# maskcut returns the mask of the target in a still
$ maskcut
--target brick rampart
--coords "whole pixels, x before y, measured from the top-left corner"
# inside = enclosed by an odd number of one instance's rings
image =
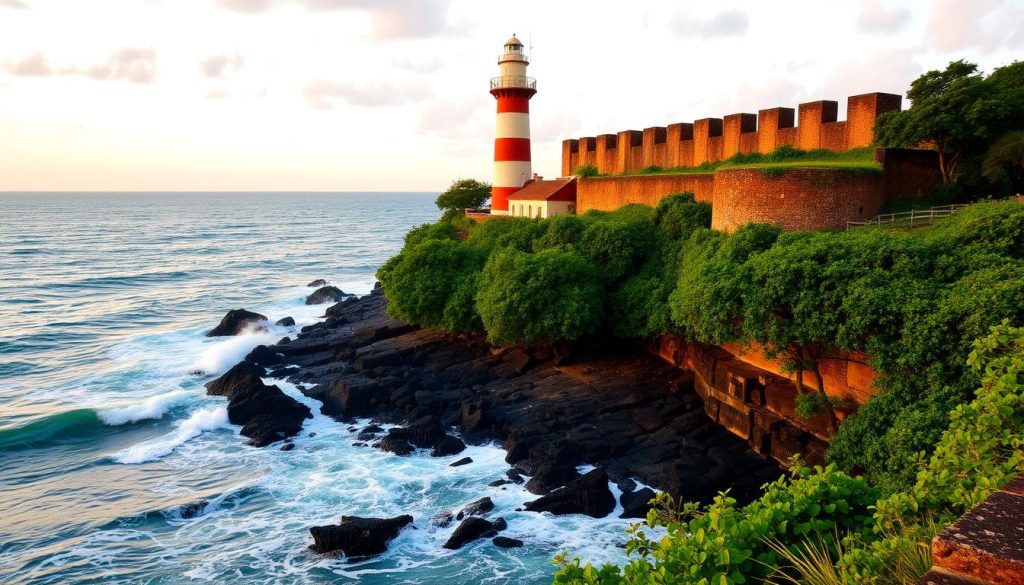
[[[715,173],[712,208],[712,228],[731,232],[745,223],[762,222],[777,224],[788,231],[828,228],[845,229],[847,221],[871,217],[877,214],[885,202],[884,182],[882,172],[828,168],[792,168],[782,170],[780,175],[768,174],[762,169],[723,169]]]
[[[793,108],[772,108],[753,113],[738,113],[719,118],[705,118],[691,123],[680,123],[648,128],[643,131],[627,130],[612,134],[563,141],[562,158],[562,176],[570,176],[580,164],[592,164],[603,174],[635,173],[646,167],[686,167],[725,160],[738,152],[748,153],[753,152],[768,153],[785,144],[807,150],[819,148],[841,151],[870,145],[874,140],[873,128],[875,120],[881,113],[901,109],[901,96],[893,94],[869,93],[847,98],[847,120],[838,122],[838,102],[825,100],[800,104],[798,121]]]
[[[607,211],[612,211],[628,204],[642,204],[654,207],[660,199],[669,194],[684,192],[693,192],[698,201],[711,202],[714,184],[714,174],[700,174],[654,175],[644,175],[620,177],[600,177],[582,178],[577,180],[577,213],[584,213],[592,209]]]

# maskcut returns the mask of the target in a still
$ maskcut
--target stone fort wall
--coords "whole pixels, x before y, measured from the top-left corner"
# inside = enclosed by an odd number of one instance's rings
[[[698,166],[706,162],[723,161],[737,153],[768,153],[785,144],[805,150],[822,148],[838,152],[870,145],[874,139],[873,126],[878,116],[885,112],[901,109],[901,96],[887,93],[868,93],[847,98],[847,120],[837,121],[838,102],[825,100],[800,104],[797,109],[779,107],[761,110],[756,114],[744,113],[648,128],[641,131],[633,130],[563,141],[561,175],[569,177],[579,165],[594,165],[601,174],[619,174],[637,172],[652,165],[665,168]]]

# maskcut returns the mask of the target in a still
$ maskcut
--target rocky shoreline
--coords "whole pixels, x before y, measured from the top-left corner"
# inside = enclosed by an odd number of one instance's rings
[[[308,411],[276,387],[263,384],[262,377],[285,379],[322,404],[321,411],[348,425],[365,418],[373,423],[358,430],[357,443],[404,455],[452,457],[452,465],[472,465],[472,459],[458,457],[465,444],[494,441],[504,446],[511,470],[490,484],[521,483],[540,498],[522,504],[529,511],[604,517],[617,507],[608,480],[621,490],[622,517],[644,518],[654,488],[691,500],[707,501],[724,489],[741,501],[753,499],[761,485],[781,474],[777,464],[750,451],[747,443],[709,420],[693,387],[693,375],[669,365],[636,346],[593,344],[568,356],[545,349],[493,349],[482,339],[419,329],[385,316],[386,301],[378,288],[364,297],[349,297],[327,308],[325,320],[271,346],[258,346],[239,364],[207,385],[209,393],[229,397],[229,417],[257,447],[284,440],[282,449],[292,448],[288,438],[300,432]],[[382,550],[405,521],[348,517],[340,525],[312,528],[318,553],[339,550],[349,557]],[[479,510],[458,512],[466,517],[452,534],[452,548],[479,537],[493,537],[505,526],[504,519],[485,520]],[[497,536],[497,546],[519,546],[518,541]],[[385,431],[375,423],[403,425]],[[576,469],[583,465],[595,467],[583,475]]]

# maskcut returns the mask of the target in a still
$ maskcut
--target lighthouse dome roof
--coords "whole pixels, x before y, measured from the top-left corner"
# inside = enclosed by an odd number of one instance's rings
[[[505,42],[505,46],[515,45],[516,46],[523,46],[523,45],[519,39],[514,35],[510,38],[510,39]]]

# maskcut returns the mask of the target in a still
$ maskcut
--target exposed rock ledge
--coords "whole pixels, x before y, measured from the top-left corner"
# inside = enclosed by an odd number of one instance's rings
[[[593,348],[586,357],[567,362],[542,351],[494,350],[478,338],[457,337],[420,329],[385,317],[385,299],[378,289],[366,297],[348,299],[326,309],[326,321],[304,328],[295,340],[286,338],[274,346],[257,348],[245,359],[271,369],[269,376],[287,378],[309,396],[323,401],[322,412],[344,420],[367,416],[378,422],[406,423],[436,416],[445,428],[458,427],[466,441],[496,440],[504,444],[508,462],[531,479],[528,489],[541,496],[569,483],[550,507],[575,511],[583,506],[567,495],[580,477],[575,467],[586,463],[598,466],[629,495],[637,488],[630,477],[678,496],[705,501],[726,488],[741,501],[755,496],[758,486],[779,476],[777,464],[750,451],[746,442],[708,420],[690,375],[637,348]],[[579,511],[599,513],[608,509],[604,501],[594,508]],[[642,513],[633,502],[626,512],[636,516]],[[425,446],[438,437],[422,437],[415,441]]]

